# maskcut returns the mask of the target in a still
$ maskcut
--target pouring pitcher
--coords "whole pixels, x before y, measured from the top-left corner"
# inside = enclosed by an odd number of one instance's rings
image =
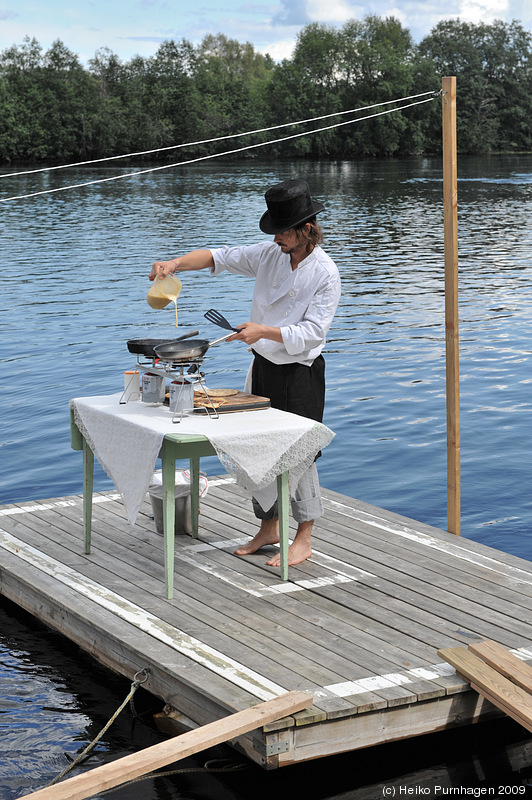
[[[156,277],[151,286],[147,294],[147,301],[150,306],[155,309],[160,309],[164,308],[171,302],[175,302],[181,290],[182,286],[181,282],[174,274],[170,274],[163,278]]]

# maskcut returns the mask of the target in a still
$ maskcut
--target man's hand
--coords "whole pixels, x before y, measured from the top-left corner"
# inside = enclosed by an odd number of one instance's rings
[[[252,345],[260,339],[268,339],[282,343],[282,337],[280,328],[262,325],[248,321],[238,326],[239,332],[230,337],[227,341],[233,341],[237,340],[242,341],[248,345]]]
[[[174,272],[175,260],[170,261],[156,261],[152,266],[151,271],[149,275],[149,280],[152,281],[157,277],[163,278],[170,274]]]

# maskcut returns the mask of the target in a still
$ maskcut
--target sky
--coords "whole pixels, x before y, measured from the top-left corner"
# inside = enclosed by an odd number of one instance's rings
[[[60,39],[85,65],[99,48],[108,47],[124,62],[138,54],[146,58],[154,54],[161,42],[170,39],[178,41],[184,38],[197,45],[207,34],[222,33],[241,42],[251,42],[259,53],[268,53],[277,61],[291,56],[298,32],[309,22],[318,22],[340,27],[349,19],[360,19],[369,14],[395,17],[409,30],[417,43],[442,19],[459,18],[472,23],[517,20],[528,30],[532,30],[532,0],[449,0],[445,3],[437,0],[273,0],[269,3],[262,0],[0,0],[0,52],[15,44],[20,45],[25,37],[35,38],[46,51],[55,40]]]

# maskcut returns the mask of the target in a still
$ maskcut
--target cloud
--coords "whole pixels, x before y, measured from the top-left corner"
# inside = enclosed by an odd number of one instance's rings
[[[117,35],[115,38],[119,40],[139,42],[146,42],[161,43],[172,37],[172,35],[166,36],[158,36],[154,35],[150,36],[137,35],[125,36]]]
[[[9,10],[4,10],[0,9],[0,20],[4,20],[13,19],[19,16],[17,13]]]
[[[267,45],[262,46],[259,50],[263,55],[268,54],[271,56],[274,61],[279,62],[285,59],[291,58],[293,54],[295,46],[295,38],[284,40],[279,40]]]
[[[311,21],[310,17],[307,11],[307,5],[306,0],[281,0],[281,4],[282,8],[273,19],[273,25],[292,25],[303,26]]]
[[[358,15],[358,11],[363,9],[356,9],[344,0],[308,0],[308,13],[311,18],[316,21],[335,23],[342,23]]]
[[[459,13],[461,18],[469,22],[476,23],[484,22],[488,24],[496,19],[503,18],[508,14],[509,8],[509,4],[507,0],[488,0],[487,2],[479,0],[462,0]]]

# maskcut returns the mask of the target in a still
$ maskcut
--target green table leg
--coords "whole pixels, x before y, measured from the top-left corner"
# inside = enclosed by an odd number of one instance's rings
[[[289,537],[289,494],[288,471],[286,471],[277,476],[278,509],[279,521],[280,551],[281,567],[281,581],[288,581],[288,559]]]
[[[163,503],[164,549],[166,596],[169,600],[173,598],[174,556],[175,512],[175,456],[170,455],[169,448],[163,446],[162,457]]]
[[[83,507],[84,529],[84,550],[85,554],[90,554],[91,548],[92,505],[93,493],[94,455],[84,436],[82,443],[83,461]]]
[[[200,457],[190,457],[190,485],[191,507],[192,538],[198,538],[199,528],[199,489],[200,467]]]

